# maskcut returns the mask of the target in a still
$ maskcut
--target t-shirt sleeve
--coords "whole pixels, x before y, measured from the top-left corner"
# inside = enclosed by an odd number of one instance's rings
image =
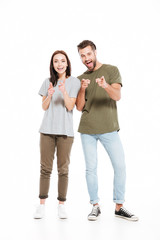
[[[50,80],[46,79],[43,83],[38,93],[40,96],[48,96],[48,81]]]
[[[120,73],[117,67],[112,67],[110,75],[110,80],[109,78],[110,84],[117,83],[119,83],[122,87],[122,81]]]
[[[77,78],[73,78],[72,80],[72,84],[69,92],[69,96],[72,98],[77,98],[77,96],[81,86],[80,80]]]

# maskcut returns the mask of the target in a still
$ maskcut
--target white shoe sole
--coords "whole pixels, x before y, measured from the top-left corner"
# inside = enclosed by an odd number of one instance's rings
[[[40,219],[44,218],[44,214],[40,216],[36,215],[38,216],[33,216],[34,219]]]
[[[68,219],[68,217],[59,217],[59,219]]]
[[[101,216],[100,215],[99,213],[98,217],[93,217],[95,218],[89,217],[88,218],[89,221],[94,221],[99,220],[97,219]]]
[[[130,221],[138,221],[140,219],[136,218],[128,218],[124,216],[116,215],[114,216],[120,218]]]

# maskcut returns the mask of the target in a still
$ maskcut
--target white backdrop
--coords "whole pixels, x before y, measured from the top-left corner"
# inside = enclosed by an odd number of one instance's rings
[[[159,239],[158,227],[157,223],[159,211],[158,206],[160,198],[159,186],[160,180],[159,172],[160,150],[159,140],[160,124],[160,66],[160,35],[159,30],[160,14],[160,2],[156,0],[121,0],[78,1],[70,0],[66,1],[36,0],[31,1],[15,0],[0,0],[0,75],[1,83],[0,106],[1,116],[0,133],[1,145],[0,158],[1,164],[0,185],[1,197],[0,201],[1,217],[3,228],[0,234],[5,239],[54,239],[75,239],[73,228],[68,225],[66,234],[61,230],[65,225],[52,218],[45,222],[35,223],[32,218],[33,205],[38,201],[39,167],[39,129],[44,112],[41,108],[41,99],[38,94],[39,89],[44,79],[49,76],[49,69],[50,57],[55,50],[61,49],[67,52],[72,64],[72,75],[77,76],[86,70],[80,60],[76,46],[84,39],[92,40],[96,44],[98,53],[98,60],[103,63],[115,65],[119,68],[123,81],[122,98],[118,103],[119,120],[121,129],[120,135],[124,148],[126,157],[127,173],[126,205],[140,217],[141,221],[135,225],[120,225],[123,229],[121,238],[126,239],[145,236],[151,237],[154,232],[155,240]],[[90,208],[85,209],[89,200],[85,180],[85,168],[79,133],[77,131],[81,113],[74,109],[74,121],[75,139],[71,156],[69,189],[68,194],[68,208],[73,218],[71,224],[75,223],[74,218],[75,213],[81,212],[84,217],[84,223],[88,224],[86,217]],[[112,202],[112,183],[113,173],[109,159],[103,148],[99,145],[98,151],[99,163],[99,193],[104,211],[102,215],[106,216],[108,210],[111,218],[115,207]],[[109,220],[100,224],[85,228],[81,221],[74,224],[75,232],[81,226],[82,232],[84,227],[86,239],[92,231],[96,231],[96,227],[101,230],[101,226],[107,222],[109,230],[99,239],[106,239],[107,235],[113,240],[120,236],[113,233],[120,223],[112,219],[110,229]],[[57,182],[56,163],[55,161],[48,205],[55,210],[57,193]],[[59,226],[55,232],[49,229],[42,231],[44,225],[50,226],[52,221]],[[99,237],[99,235],[93,234],[93,239]],[[78,240],[85,237],[80,234]]]

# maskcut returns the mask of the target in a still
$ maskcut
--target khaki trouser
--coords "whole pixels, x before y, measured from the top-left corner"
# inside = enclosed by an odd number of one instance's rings
[[[48,197],[49,188],[50,182],[50,177],[52,170],[54,155],[56,149],[57,156],[57,160],[58,180],[58,198],[56,198],[60,201],[65,201],[66,199],[67,190],[68,186],[68,175],[70,159],[70,153],[73,142],[74,137],[69,137],[62,135],[41,134],[43,133],[40,134],[40,148],[41,160],[40,181],[40,190],[39,197],[40,199],[44,199]]]

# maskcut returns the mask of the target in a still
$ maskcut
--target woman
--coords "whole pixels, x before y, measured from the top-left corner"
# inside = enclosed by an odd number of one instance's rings
[[[41,160],[40,183],[40,188],[39,192],[40,204],[35,211],[34,218],[41,218],[44,216],[45,206],[45,201],[48,196],[50,180],[50,175],[51,175],[54,156],[55,150],[57,157],[58,183],[58,195],[57,199],[59,200],[58,208],[58,212],[59,218],[67,218],[67,215],[65,211],[64,202],[66,201],[66,197],[68,184],[68,169],[70,161],[70,153],[74,137],[73,130],[73,109],[75,105],[77,95],[80,88],[80,82],[78,79],[71,76],[71,66],[70,61],[66,53],[58,50],[59,51],[54,52],[51,58],[50,65],[50,78],[45,80],[40,88],[39,93],[42,97],[42,107],[45,112],[43,120],[40,129],[40,150]]]

